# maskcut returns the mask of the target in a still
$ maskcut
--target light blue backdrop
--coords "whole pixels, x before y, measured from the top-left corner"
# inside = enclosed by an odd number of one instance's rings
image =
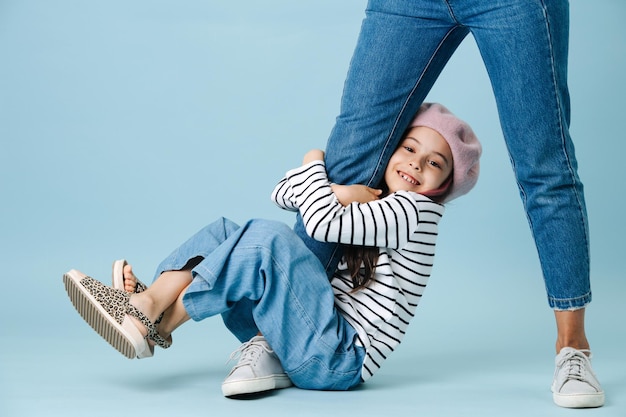
[[[126,257],[148,281],[157,263],[185,238],[219,215],[241,222],[253,216],[292,221],[292,216],[273,207],[268,196],[276,180],[312,147],[323,147],[337,112],[342,84],[363,15],[365,1],[158,1],[0,0],[0,250],[2,263],[0,375],[0,415],[105,415],[124,401],[123,416],[146,406],[152,415],[203,415],[209,401],[226,414],[250,413],[252,409],[280,414],[284,404],[304,403],[303,411],[358,410],[361,415],[390,408],[410,411],[419,400],[422,415],[527,415],[529,406],[542,415],[564,412],[551,404],[550,393],[554,336],[552,313],[548,310],[536,255],[505,152],[489,81],[472,38],[466,39],[427,99],[442,102],[473,125],[485,148],[480,181],[474,192],[450,205],[443,220],[436,266],[430,287],[406,341],[366,389],[350,393],[309,393],[291,389],[261,401],[238,402],[221,399],[218,386],[229,367],[223,364],[236,343],[215,319],[180,329],[173,349],[150,361],[126,362],[104,343],[77,317],[62,288],[61,274],[73,267],[108,282],[112,260]],[[572,132],[586,189],[591,224],[594,302],[588,310],[588,332],[596,354],[596,367],[608,393],[607,407],[589,413],[617,415],[626,408],[624,301],[626,294],[623,263],[624,212],[623,157],[626,151],[624,116],[626,60],[626,4],[621,0],[573,0],[571,6],[570,84],[573,107]]]

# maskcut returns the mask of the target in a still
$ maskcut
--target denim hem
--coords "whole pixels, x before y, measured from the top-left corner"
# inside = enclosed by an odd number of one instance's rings
[[[581,309],[586,307],[592,300],[592,294],[593,293],[589,292],[581,297],[565,299],[560,299],[548,296],[548,302],[551,308],[556,311],[573,311]]]

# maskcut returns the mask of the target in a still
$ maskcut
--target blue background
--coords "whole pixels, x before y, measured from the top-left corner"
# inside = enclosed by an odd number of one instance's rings
[[[552,379],[555,334],[552,311],[547,306],[540,269],[505,150],[488,79],[473,39],[466,38],[427,99],[442,102],[472,125],[484,144],[481,178],[474,192],[450,204],[442,223],[437,260],[431,283],[406,340],[375,377],[359,390],[345,393],[282,390],[262,399],[235,401],[222,398],[219,385],[231,366],[224,363],[238,344],[217,319],[186,325],[176,333],[174,347],[149,360],[128,361],[104,343],[75,313],[63,289],[61,274],[74,267],[108,283],[112,260],[127,257],[143,280],[149,281],[158,262],[197,229],[221,215],[240,222],[255,216],[293,222],[293,217],[273,206],[268,197],[274,183],[312,147],[323,148],[337,113],[342,86],[366,2],[351,0],[230,2],[143,0],[74,1],[0,0],[0,251],[2,263],[0,374],[0,416],[170,415],[292,415],[295,406],[302,416],[330,412],[372,416],[393,411],[423,415],[571,415],[553,405],[549,388]],[[587,311],[587,330],[595,355],[594,364],[607,393],[607,405],[588,415],[623,416],[626,411],[625,274],[623,264],[624,211],[623,158],[626,148],[623,126],[626,64],[626,4],[621,0],[573,0],[571,6],[570,87],[573,107],[572,128],[590,213],[594,301]]]

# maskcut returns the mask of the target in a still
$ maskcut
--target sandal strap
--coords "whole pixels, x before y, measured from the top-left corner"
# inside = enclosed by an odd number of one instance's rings
[[[142,282],[138,279],[136,281],[136,285],[134,293],[138,294],[147,290],[148,286]],[[157,319],[153,324],[158,325],[161,321],[163,317],[163,312]]]
[[[147,336],[148,338],[154,342],[160,347],[164,349],[165,349],[169,348],[172,344],[171,338],[170,336],[170,340],[168,340],[162,337],[155,328],[155,332],[149,332]]]
[[[164,338],[159,334],[157,329],[155,323],[151,322],[149,318],[143,313],[134,306],[128,302],[126,313],[138,319],[146,328],[148,332],[146,338],[151,340],[155,342],[160,347],[165,349],[170,347],[172,343]]]
[[[140,293],[146,290],[147,289],[147,285],[144,284],[144,283],[137,279],[136,283],[135,292],[136,293]]]

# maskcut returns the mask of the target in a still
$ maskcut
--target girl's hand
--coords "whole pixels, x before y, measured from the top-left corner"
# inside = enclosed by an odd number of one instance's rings
[[[377,200],[382,193],[382,190],[378,189],[374,189],[366,186],[357,184],[353,185],[344,185],[332,184],[331,187],[333,192],[340,203],[345,207],[353,202],[366,203]]]
[[[311,162],[320,160],[321,161],[325,160],[324,159],[324,155],[325,155],[323,151],[318,149],[314,149],[309,151],[304,156],[302,165],[305,165]]]

